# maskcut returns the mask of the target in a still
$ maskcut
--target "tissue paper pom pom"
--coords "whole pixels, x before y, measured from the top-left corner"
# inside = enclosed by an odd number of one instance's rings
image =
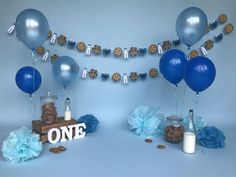
[[[194,122],[194,123],[197,133],[204,127],[206,126],[206,122],[202,117],[198,116],[194,116],[193,120]],[[186,128],[189,124],[189,117],[185,117],[184,120],[184,124]]]
[[[139,107],[135,109],[133,113],[129,116],[128,121],[130,129],[133,130],[136,135],[138,135],[143,138],[151,138],[155,136],[160,135],[163,133],[163,129],[162,126],[164,118],[163,114],[158,113],[158,109],[147,106],[139,106]]]
[[[80,117],[78,121],[80,123],[85,123],[86,127],[86,129],[84,131],[87,133],[95,132],[97,127],[99,123],[99,122],[95,116],[91,114],[87,114],[85,115]]]
[[[32,133],[32,130],[23,127],[19,129],[10,133],[8,137],[4,141],[2,145],[2,151],[4,159],[13,163],[17,163],[24,162],[24,161],[38,157],[42,150],[42,144],[39,140],[39,135],[37,134]]]
[[[205,147],[212,148],[223,148],[225,144],[225,142],[224,144],[225,138],[224,133],[217,129],[216,127],[212,126],[210,127],[205,127],[198,133],[197,138],[198,144],[199,144]]]

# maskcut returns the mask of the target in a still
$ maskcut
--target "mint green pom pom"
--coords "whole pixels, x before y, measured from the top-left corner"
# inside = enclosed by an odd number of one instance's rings
[[[42,142],[39,141],[39,135],[37,134],[32,133],[32,130],[25,128],[27,127],[23,127],[10,133],[8,137],[4,141],[2,145],[2,155],[3,153],[4,160],[8,161],[12,163],[18,163],[26,161],[30,159],[32,159],[39,156],[42,150]]]

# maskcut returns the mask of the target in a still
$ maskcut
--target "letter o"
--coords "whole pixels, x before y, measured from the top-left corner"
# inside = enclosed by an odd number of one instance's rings
[[[48,140],[51,144],[55,144],[56,143],[60,140],[61,136],[60,130],[56,128],[53,128],[49,130],[47,136]],[[55,135],[56,135],[54,140],[53,138],[53,134],[55,131]]]

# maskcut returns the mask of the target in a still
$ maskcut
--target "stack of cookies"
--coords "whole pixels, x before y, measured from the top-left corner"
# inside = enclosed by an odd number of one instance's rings
[[[54,103],[45,103],[42,107],[42,113],[41,118],[44,123],[49,124],[57,121],[57,112],[56,107]]]

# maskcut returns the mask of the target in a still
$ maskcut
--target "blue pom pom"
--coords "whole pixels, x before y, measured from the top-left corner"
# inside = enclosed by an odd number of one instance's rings
[[[198,116],[194,116],[193,120],[194,122],[195,128],[197,132],[198,133],[202,128],[206,126],[206,122],[202,117]],[[189,124],[189,117],[185,117],[184,120],[184,124],[186,128]]]
[[[93,115],[91,114],[87,114],[82,116],[81,116],[78,121],[80,123],[85,123],[86,127],[86,129],[84,131],[87,133],[95,132],[97,127],[99,123],[98,119]]]
[[[134,131],[135,134],[143,138],[151,138],[155,136],[163,134],[163,126],[164,118],[163,114],[158,113],[158,109],[147,106],[138,106],[140,107],[136,108],[134,112],[129,116],[128,120],[129,128]]]
[[[140,55],[145,55],[147,51],[147,49],[145,48],[140,48],[139,47],[138,52]]]
[[[141,73],[139,73],[139,77],[141,80],[145,80],[147,77],[147,73],[145,72]]]
[[[212,126],[210,127],[205,127],[199,132],[197,136],[197,140],[198,144],[202,145],[203,146],[208,148],[212,148],[216,149],[219,148],[223,148],[225,144],[225,137],[224,133],[216,128],[217,127]]]
[[[75,47],[76,43],[75,41],[69,40],[67,42],[68,48],[73,49]]]
[[[103,80],[107,80],[109,77],[109,73],[101,73],[101,77]]]
[[[110,55],[111,51],[111,49],[107,48],[103,48],[103,50],[102,50],[104,55],[106,56]]]
[[[39,156],[42,150],[42,144],[39,140],[39,135],[37,134],[32,133],[32,130],[23,127],[19,129],[10,133],[8,137],[4,141],[2,145],[2,151],[4,159],[12,163],[18,163],[26,161],[30,159],[32,159]]]

